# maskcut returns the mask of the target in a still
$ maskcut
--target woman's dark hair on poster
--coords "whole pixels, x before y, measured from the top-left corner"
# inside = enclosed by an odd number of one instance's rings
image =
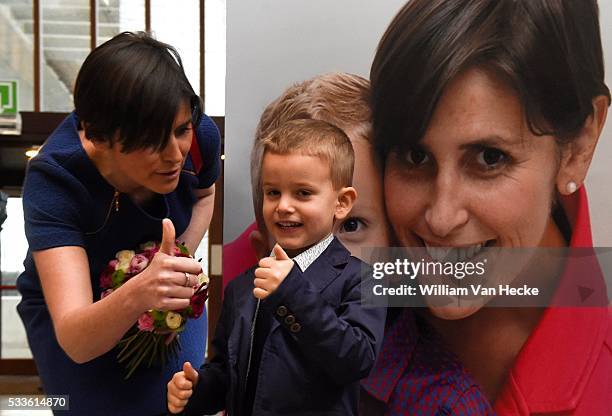
[[[515,89],[523,107],[529,127],[536,135],[552,134],[562,143],[573,140],[593,111],[592,99],[603,94],[610,100],[610,92],[604,82],[604,67],[597,4],[594,0],[411,0],[398,13],[381,40],[371,69],[373,122],[376,149],[383,160],[391,150],[413,148],[423,136],[446,86],[460,73],[474,67],[489,71]]]

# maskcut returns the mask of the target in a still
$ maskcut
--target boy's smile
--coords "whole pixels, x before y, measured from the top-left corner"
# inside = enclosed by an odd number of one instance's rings
[[[262,168],[263,200],[263,214],[266,227],[275,239],[291,257],[295,256],[321,240],[331,233],[335,217],[341,209],[340,197],[342,190],[334,190],[331,178],[331,170],[328,162],[320,157],[298,154],[283,155],[272,153],[266,153],[263,159]]]

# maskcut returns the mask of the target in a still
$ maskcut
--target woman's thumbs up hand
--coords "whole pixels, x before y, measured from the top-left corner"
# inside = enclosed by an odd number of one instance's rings
[[[191,297],[194,293],[194,287],[198,284],[197,277],[201,272],[201,266],[194,258],[174,256],[175,250],[175,229],[171,219],[163,219],[162,224],[162,238],[160,249],[155,255],[147,268],[138,275],[128,281],[135,290],[133,297],[141,313],[151,309],[163,310],[176,310],[183,309],[189,306]]]

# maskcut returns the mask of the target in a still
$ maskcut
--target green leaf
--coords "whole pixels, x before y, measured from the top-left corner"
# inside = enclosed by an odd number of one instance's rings
[[[152,310],[152,316],[156,323],[160,322],[164,322],[165,324],[165,319],[167,312],[156,310]]]
[[[190,253],[187,247],[183,244],[177,243],[176,245],[179,249],[180,253],[187,256],[190,256]]]
[[[112,275],[112,280],[113,288],[115,288],[115,289],[123,284],[125,277],[125,273],[120,269],[115,271]]]

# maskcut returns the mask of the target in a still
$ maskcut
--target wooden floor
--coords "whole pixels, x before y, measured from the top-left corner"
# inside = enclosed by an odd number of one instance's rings
[[[0,395],[23,394],[33,395],[34,394],[41,394],[40,381],[37,376],[0,376]]]

